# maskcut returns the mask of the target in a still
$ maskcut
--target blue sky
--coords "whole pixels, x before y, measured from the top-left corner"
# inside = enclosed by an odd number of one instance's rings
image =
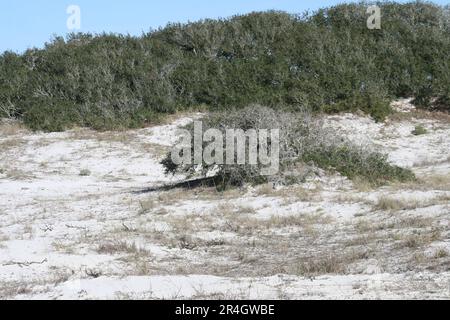
[[[0,0],[0,52],[7,50],[21,52],[31,47],[40,47],[54,35],[64,35],[68,33],[66,22],[68,18],[66,10],[69,5],[78,5],[81,10],[81,27],[80,32],[92,32],[96,33],[104,31],[109,32],[127,33],[138,35],[150,29],[165,25],[169,22],[180,22],[193,21],[206,18],[228,17],[232,15],[271,9],[282,10],[295,13],[299,13],[309,9],[313,10],[327,6],[349,1],[329,0],[226,0],[222,1],[206,0],[168,0],[162,1],[150,0],[28,0]],[[434,3],[447,4],[450,0],[435,0]]]

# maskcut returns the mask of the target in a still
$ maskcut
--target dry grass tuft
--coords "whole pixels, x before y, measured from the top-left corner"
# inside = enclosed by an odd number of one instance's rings
[[[0,174],[5,174],[7,179],[18,181],[19,181],[27,180],[32,179],[36,177],[32,174],[16,168],[6,168],[8,169],[3,168],[0,170]]]
[[[450,199],[450,194],[440,194],[433,198],[424,200],[410,199],[396,198],[392,196],[381,196],[374,205],[373,208],[375,211],[379,210],[384,211],[398,211],[411,210],[445,204],[449,204],[448,203]]]
[[[1,290],[0,291],[0,299],[12,299],[18,295],[24,295],[28,294],[32,292],[32,290],[29,283],[17,282],[2,282],[0,285]]]
[[[436,259],[440,259],[445,258],[449,256],[449,252],[444,248],[441,248],[439,249],[435,252],[434,257]]]
[[[112,242],[107,242],[99,245],[97,249],[97,252],[101,254],[108,254],[112,255],[122,253],[131,254],[146,255],[150,253],[146,250],[137,246],[135,243],[129,243],[125,241],[114,241]]]
[[[344,254],[329,253],[325,254],[318,255],[300,260],[296,266],[294,266],[295,275],[296,274],[308,277],[313,277],[328,274],[346,274],[348,271],[348,267],[353,263],[359,260],[367,258],[367,252],[362,251],[360,252],[352,252]]]
[[[84,128],[76,128],[70,131],[70,138],[74,140],[93,140],[103,142],[109,142],[128,143],[132,141],[135,137],[131,131],[120,130],[116,131],[106,131],[104,132],[96,131]]]
[[[450,173],[445,174],[433,174],[421,177],[415,181],[410,182],[406,183],[394,183],[390,186],[395,190],[403,190],[407,189],[412,190],[439,190],[450,191]]]
[[[450,123],[450,114],[447,112],[435,111],[437,110],[429,111],[420,108],[419,109],[415,109],[409,112],[396,112],[389,116],[388,121],[391,122],[414,121],[418,119],[424,119],[436,121],[444,123]]]
[[[416,209],[421,206],[421,203],[417,200],[407,200],[399,198],[396,198],[388,196],[381,196],[377,201],[374,207],[375,210],[390,211],[396,211],[412,209]]]
[[[16,148],[24,144],[25,142],[25,140],[20,137],[16,137],[14,136],[0,141],[0,150],[5,151],[9,150],[10,149]]]
[[[356,177],[356,178],[352,180],[353,186],[355,189],[361,192],[369,192],[373,190],[374,188],[373,184],[370,183],[367,179],[363,179],[359,177]]]
[[[1,121],[0,119],[0,136],[13,136],[23,132],[28,131],[20,121],[10,121],[12,120],[5,121]]]
[[[330,216],[324,215],[319,213],[317,214],[302,214],[283,217],[277,216],[273,216],[268,220],[263,221],[258,223],[267,229],[276,228],[280,228],[294,226],[299,226],[304,227],[314,225],[324,225],[329,224],[334,220]]]
[[[433,230],[421,233],[411,234],[404,234],[400,235],[400,243],[398,243],[398,247],[401,248],[415,249],[429,245],[434,242],[441,240],[442,235],[440,230],[435,229]]]

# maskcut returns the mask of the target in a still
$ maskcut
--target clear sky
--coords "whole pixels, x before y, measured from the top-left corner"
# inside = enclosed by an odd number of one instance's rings
[[[81,27],[80,32],[90,32],[97,33],[105,31],[138,35],[150,29],[165,25],[169,22],[182,22],[193,21],[205,18],[227,17],[238,14],[271,9],[275,9],[295,13],[301,13],[308,9],[314,10],[323,7],[350,1],[336,0],[225,0],[219,1],[209,0],[54,0],[0,0],[0,52],[7,50],[21,52],[31,47],[40,47],[54,35],[66,35],[69,31],[67,27],[67,20],[69,16],[66,11],[69,5],[78,5],[81,10]],[[444,5],[448,4],[450,0],[436,0],[432,2]]]

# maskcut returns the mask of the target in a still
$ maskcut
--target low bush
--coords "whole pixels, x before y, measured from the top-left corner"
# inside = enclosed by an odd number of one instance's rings
[[[240,129],[245,132],[251,129],[255,129],[258,136],[261,129],[280,129],[279,139],[280,141],[279,160],[280,172],[285,172],[288,167],[294,165],[297,161],[297,155],[302,147],[304,139],[309,136],[310,125],[312,124],[309,113],[305,112],[290,113],[278,111],[258,105],[253,105],[246,108],[232,111],[211,113],[201,119],[203,133],[210,129],[217,129],[222,132],[224,147],[226,143],[226,129]],[[213,172],[217,178],[216,182],[219,186],[224,187],[231,185],[237,186],[247,183],[261,184],[268,181],[269,177],[261,175],[261,171],[264,167],[259,160],[256,165],[252,165],[248,164],[249,147],[249,140],[246,138],[245,150],[246,164],[206,164],[204,161],[200,169],[198,165],[192,164],[188,164],[177,165],[173,163],[170,152],[162,163],[166,169],[166,173],[172,173],[181,172],[190,175],[195,175],[200,173],[205,176]],[[191,147],[192,163],[194,158],[194,126],[191,124],[185,128],[191,132]],[[235,147],[234,160],[238,158],[237,151],[237,147]],[[226,159],[226,151],[224,148],[223,153],[223,159]],[[208,145],[204,141],[203,148]],[[267,145],[271,144],[270,137]],[[298,140],[293,137],[298,137]]]
[[[317,146],[312,150],[305,152],[301,158],[305,161],[311,161],[318,166],[325,169],[334,170],[351,179],[361,179],[366,181],[373,185],[380,185],[390,181],[398,181],[403,182],[415,180],[414,174],[410,170],[389,164],[386,155],[376,152],[360,148],[350,144],[343,144],[333,145],[327,145]]]
[[[412,130],[412,134],[416,136],[423,135],[427,134],[429,132],[421,125],[417,125],[413,131]]]
[[[359,147],[323,127],[320,120],[314,117],[306,110],[294,113],[279,111],[256,105],[239,110],[209,114],[202,121],[202,128],[204,132],[212,128],[220,130],[224,138],[227,129],[241,129],[245,131],[253,128],[258,132],[262,129],[279,129],[279,172],[269,176],[261,175],[261,171],[264,167],[259,159],[257,165],[219,164],[209,164],[195,165],[193,160],[194,150],[194,128],[191,124],[187,128],[191,133],[191,164],[185,164],[178,165],[173,162],[170,152],[162,162],[167,173],[183,173],[189,176],[199,175],[206,176],[212,173],[216,178],[217,185],[222,188],[229,186],[241,186],[245,183],[258,184],[273,181],[283,184],[295,183],[305,179],[296,168],[300,163],[338,172],[351,179],[363,179],[374,185],[379,185],[391,181],[407,181],[416,179],[414,174],[409,170],[392,165],[387,161],[387,156],[375,151]],[[246,158],[248,160],[249,144],[245,143]],[[237,158],[237,149],[235,148],[235,158]],[[303,172],[309,173],[312,171],[304,170]],[[224,151],[223,159],[227,158]],[[208,144],[204,143],[203,148]],[[269,146],[272,141],[268,141]]]
[[[88,169],[82,169],[81,171],[80,169],[79,176],[84,177],[90,176],[91,175],[91,171]]]

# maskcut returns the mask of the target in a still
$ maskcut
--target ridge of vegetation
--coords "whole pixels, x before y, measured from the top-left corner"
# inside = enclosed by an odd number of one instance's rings
[[[75,126],[84,126],[102,130],[140,127],[156,121],[164,114],[203,106],[207,110],[218,111],[230,108],[240,108],[256,103],[278,109],[293,111],[308,109],[314,112],[336,112],[362,110],[380,121],[391,112],[388,102],[397,97],[415,97],[415,103],[423,108],[446,110],[450,109],[450,8],[423,2],[400,4],[392,2],[378,3],[382,13],[382,30],[370,30],[366,27],[368,2],[356,4],[344,4],[300,15],[274,11],[260,12],[218,20],[205,20],[186,24],[174,23],[138,37],[113,34],[70,34],[66,38],[57,37],[40,49],[30,49],[22,54],[6,52],[0,56],[0,117],[11,117],[23,119],[26,125],[35,130],[60,131]]]

